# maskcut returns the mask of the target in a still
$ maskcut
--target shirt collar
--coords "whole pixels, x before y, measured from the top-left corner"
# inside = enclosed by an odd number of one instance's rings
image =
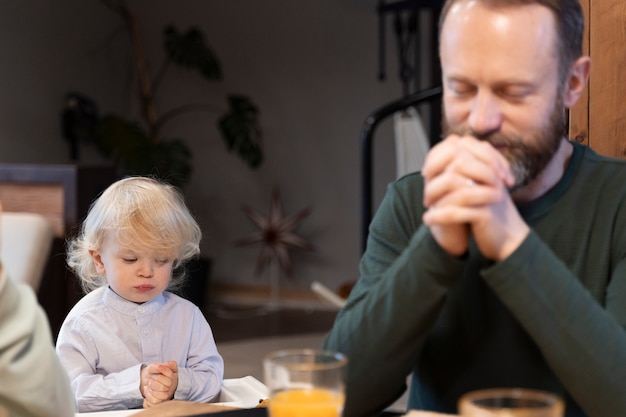
[[[110,308],[120,313],[131,316],[152,314],[161,308],[165,301],[166,300],[162,292],[156,297],[142,304],[138,304],[125,299],[117,294],[107,285],[102,297],[104,304]]]

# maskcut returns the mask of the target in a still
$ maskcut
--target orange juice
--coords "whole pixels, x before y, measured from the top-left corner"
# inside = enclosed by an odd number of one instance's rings
[[[342,413],[344,402],[344,395],[328,390],[316,388],[311,389],[292,389],[275,393],[270,400],[269,409],[271,417],[340,417]]]

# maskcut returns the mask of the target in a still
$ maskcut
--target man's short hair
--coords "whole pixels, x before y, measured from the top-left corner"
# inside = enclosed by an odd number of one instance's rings
[[[584,25],[584,15],[579,0],[473,0],[481,3],[488,7],[495,8],[499,8],[521,6],[537,4],[546,7],[552,11],[557,27],[557,47],[561,80],[565,80],[569,69],[575,60],[582,56],[582,48]],[[465,0],[446,0],[442,9],[439,20],[439,34],[440,38],[444,21],[450,9],[454,4]]]

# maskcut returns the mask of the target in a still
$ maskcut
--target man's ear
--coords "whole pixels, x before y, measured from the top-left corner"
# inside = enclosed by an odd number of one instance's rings
[[[566,80],[563,101],[564,106],[567,108],[573,107],[580,97],[585,89],[589,78],[591,66],[591,60],[589,56],[584,56],[577,59],[571,67]]]
[[[101,275],[105,275],[105,268],[101,258],[100,252],[95,250],[90,249],[89,252],[93,260],[94,264],[96,268],[96,272]]]

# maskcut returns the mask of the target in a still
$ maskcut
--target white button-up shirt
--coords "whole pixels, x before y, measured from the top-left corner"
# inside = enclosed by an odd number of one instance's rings
[[[209,403],[219,393],[223,377],[223,360],[217,350],[210,327],[200,310],[192,303],[169,292],[165,292],[149,302],[138,304],[123,299],[106,286],[90,292],[78,302],[69,313],[61,327],[56,346],[57,354],[70,377],[79,412],[106,410],[138,408],[144,403],[140,390],[140,371],[142,365],[173,360],[178,363],[178,385],[174,399]]]

